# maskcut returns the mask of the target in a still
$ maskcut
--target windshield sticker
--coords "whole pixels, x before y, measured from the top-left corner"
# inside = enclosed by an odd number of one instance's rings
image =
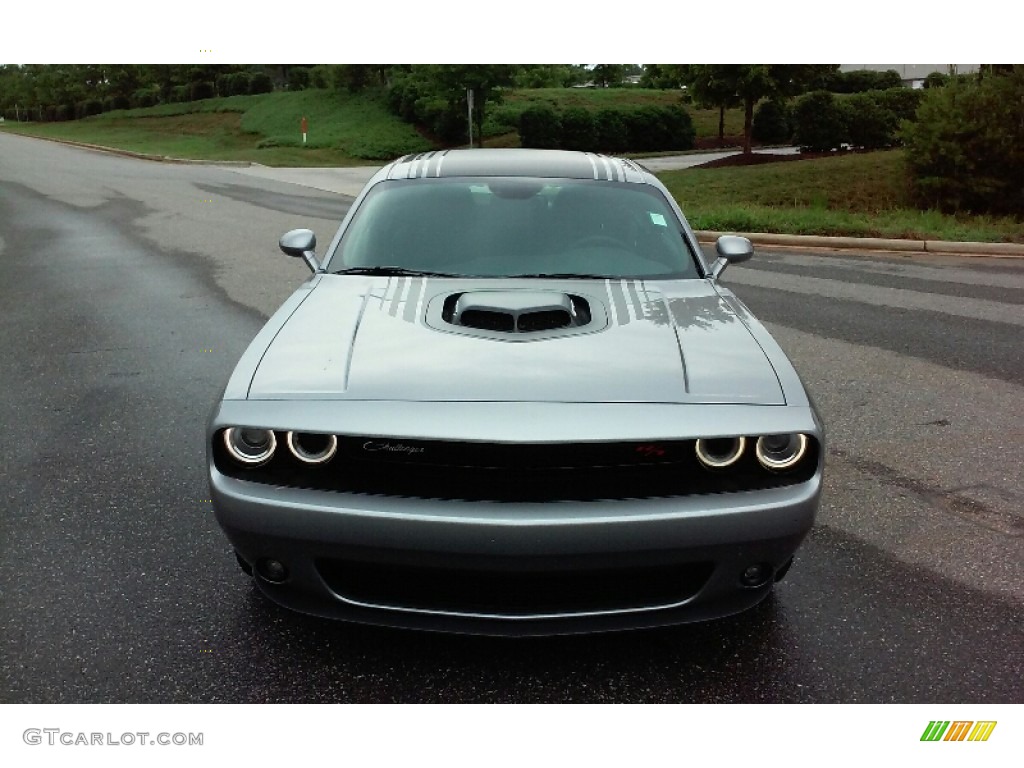
[[[648,212],[652,222],[656,225],[664,227],[667,227],[667,223],[663,215],[658,213],[652,212]]]

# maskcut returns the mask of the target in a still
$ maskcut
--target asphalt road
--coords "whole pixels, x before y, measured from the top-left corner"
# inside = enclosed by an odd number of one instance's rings
[[[267,316],[307,274],[305,266],[280,254],[275,241],[285,229],[310,225],[326,243],[350,201],[328,192],[217,167],[149,163],[0,134],[0,702],[415,702],[891,702],[1024,701],[1024,489],[1019,453],[1024,435],[1023,263],[1005,260],[773,253],[729,270],[723,279],[769,326],[799,368],[822,411],[829,431],[826,492],[818,523],[771,601],[744,615],[701,625],[600,636],[515,640],[436,635],[339,624],[288,613],[261,598],[238,569],[205,499],[203,428],[208,410],[241,352]]]

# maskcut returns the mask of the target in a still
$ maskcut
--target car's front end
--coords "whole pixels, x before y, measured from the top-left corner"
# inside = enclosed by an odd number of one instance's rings
[[[720,287],[695,250],[692,233],[652,180],[624,167],[601,181],[595,177],[555,185],[549,178],[476,178],[434,186],[428,198],[407,175],[370,194],[362,228],[344,239],[345,222],[323,270],[303,248],[316,274],[276,313],[242,358],[208,424],[209,478],[217,519],[263,593],[284,606],[313,614],[375,624],[500,634],[542,634],[653,626],[721,617],[754,606],[770,592],[813,524],[822,486],[824,439],[821,422],[789,360],[734,295]],[[597,216],[600,235],[567,231],[574,204],[592,215],[610,188],[617,204]],[[422,207],[424,224],[406,228],[385,212],[394,199],[404,211]],[[413,254],[401,269],[363,263],[382,252]],[[596,263],[606,272],[616,260],[628,262],[630,275],[614,278],[584,273]],[[540,256],[553,252],[569,274],[540,273]],[[603,224],[633,206],[638,215],[615,231]],[[435,224],[437,216],[456,209],[459,232]],[[526,221],[537,231],[509,241],[503,232],[522,232]],[[616,238],[629,223],[631,247]],[[468,153],[459,162],[493,157]]]

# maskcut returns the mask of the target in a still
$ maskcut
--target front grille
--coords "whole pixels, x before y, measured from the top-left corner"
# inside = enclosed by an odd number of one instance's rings
[[[228,457],[220,439],[214,441],[214,458],[219,469],[227,475],[266,484],[364,494],[433,499],[508,502],[580,501],[635,498],[654,498],[732,492],[786,486],[808,481],[816,471],[818,446],[812,439],[807,456],[793,471],[773,474],[758,465],[751,446],[736,464],[724,470],[708,470],[696,460],[693,440],[673,441],[560,444],[497,444],[369,438],[340,436],[336,456],[328,463],[317,466],[304,465],[280,447],[271,462],[257,468],[241,467]],[[279,446],[284,444],[284,433],[278,435]]]
[[[507,570],[372,563],[332,559],[316,561],[317,569],[326,584],[335,594],[356,602],[401,609],[512,616],[620,611],[663,606],[680,603],[694,596],[705,585],[713,570],[713,564],[708,562],[610,568],[606,567],[565,570],[548,568]]]

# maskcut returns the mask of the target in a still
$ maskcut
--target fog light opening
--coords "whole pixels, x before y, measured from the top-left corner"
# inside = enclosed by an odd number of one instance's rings
[[[285,565],[279,561],[271,558],[261,558],[256,565],[256,570],[259,576],[265,580],[272,583],[280,583],[285,581],[288,577],[288,571]]]
[[[773,569],[768,563],[758,563],[747,566],[740,574],[740,582],[742,586],[749,588],[758,588],[769,582],[772,576]]]

